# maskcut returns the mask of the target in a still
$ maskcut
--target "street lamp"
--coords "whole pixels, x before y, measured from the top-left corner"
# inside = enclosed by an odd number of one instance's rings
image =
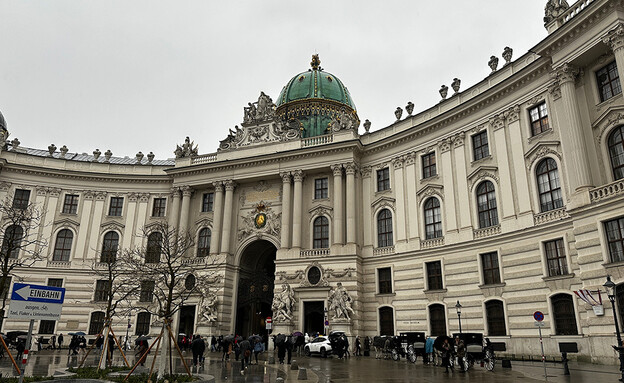
[[[328,315],[328,311],[327,307],[324,307],[324,335],[327,335],[327,324],[326,326]]]
[[[455,306],[458,318],[459,326],[459,330],[460,334],[462,333],[461,322],[461,312],[462,306],[459,301],[460,300],[457,300],[457,304]]]
[[[128,314],[127,328],[126,332],[126,336],[124,342],[123,349],[126,350],[127,350],[129,331],[129,330],[131,326],[131,314]]]
[[[620,381],[624,382],[624,347],[622,347],[622,340],[619,327],[615,305],[615,288],[616,286],[614,282],[612,282],[610,276],[607,276],[607,282],[602,286],[606,288],[608,297],[611,303],[613,312],[615,328],[616,328],[617,345],[611,346],[619,353],[619,357],[621,376]]]

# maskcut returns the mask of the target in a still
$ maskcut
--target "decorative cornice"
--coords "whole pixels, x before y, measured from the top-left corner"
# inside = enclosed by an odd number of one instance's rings
[[[538,143],[525,154],[527,161],[526,165],[527,169],[531,169],[531,168],[535,162],[547,156],[552,156],[557,157],[562,162],[562,156],[558,150],[560,145],[559,141],[543,141]]]
[[[416,194],[420,201],[427,198],[432,196],[436,196],[440,198],[440,200],[444,200],[444,189],[442,185],[434,184],[427,184],[427,185],[418,190]]]
[[[471,173],[467,177],[470,182],[469,185],[469,189],[472,190],[475,185],[479,183],[483,180],[489,178],[494,180],[497,185],[499,184],[498,169],[497,167],[487,166],[480,166]]]
[[[311,218],[315,218],[315,217],[324,215],[333,218],[333,208],[329,206],[323,205],[318,205],[313,207],[307,212],[309,213]]]
[[[615,28],[609,31],[607,35],[603,37],[602,42],[607,45],[612,49],[614,53],[623,48],[624,48],[624,28],[623,24],[619,23]]]

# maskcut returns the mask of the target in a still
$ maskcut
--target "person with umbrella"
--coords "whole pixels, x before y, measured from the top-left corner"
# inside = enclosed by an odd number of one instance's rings
[[[232,335],[228,335],[223,338],[222,347],[223,351],[222,360],[223,361],[229,360],[229,355],[231,354],[232,350],[232,344],[234,340],[234,336]]]
[[[139,357],[141,362],[141,366],[145,366],[144,365],[147,355],[148,349],[149,349],[147,340],[149,339],[149,338],[145,336],[141,336],[137,338],[138,346],[136,354],[135,352],[135,357],[137,356]]]
[[[251,346],[249,340],[245,339],[243,341],[237,342],[239,347],[241,359],[241,372],[240,370],[241,375],[244,375],[245,367],[246,369],[245,363],[250,364],[251,350]]]
[[[202,363],[203,355],[205,351],[206,347],[204,340],[199,335],[195,335],[190,347],[193,355],[193,366],[197,367],[198,365]]]
[[[253,352],[255,357],[256,363],[257,366],[258,364],[258,355],[262,352],[264,351],[264,346],[262,342],[262,338],[258,335],[253,335],[248,338],[248,339],[253,348]]]
[[[286,336],[283,334],[279,333],[275,338],[274,343],[278,350],[278,359],[280,363],[280,364],[284,364],[284,360],[286,353]]]

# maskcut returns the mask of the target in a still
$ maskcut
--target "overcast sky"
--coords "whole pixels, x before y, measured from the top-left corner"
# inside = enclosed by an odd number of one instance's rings
[[[23,146],[46,149],[50,142],[79,153],[110,149],[118,157],[153,151],[157,159],[172,158],[175,145],[188,136],[198,144],[200,153],[213,153],[228,131],[243,120],[243,108],[263,91],[276,100],[279,92],[292,76],[308,69],[312,53],[319,52],[322,68],[340,78],[350,91],[361,120],[370,119],[374,131],[394,122],[394,110],[412,100],[416,113],[439,102],[438,88],[458,76],[464,90],[489,75],[488,61],[491,54],[500,57],[505,45],[514,49],[514,59],[520,57],[547,35],[543,22],[545,0],[516,1],[506,0],[448,0],[426,1],[360,0],[304,1],[250,0],[246,1],[220,0],[130,1],[0,0],[0,110],[6,118],[11,138],[18,137]]]

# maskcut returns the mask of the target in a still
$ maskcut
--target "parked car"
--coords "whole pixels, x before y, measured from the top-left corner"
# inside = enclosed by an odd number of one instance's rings
[[[332,350],[331,344],[328,338],[323,336],[319,336],[311,341],[305,345],[304,349],[304,353],[307,357],[313,354],[320,354],[321,357],[327,357],[327,355],[331,354]]]

